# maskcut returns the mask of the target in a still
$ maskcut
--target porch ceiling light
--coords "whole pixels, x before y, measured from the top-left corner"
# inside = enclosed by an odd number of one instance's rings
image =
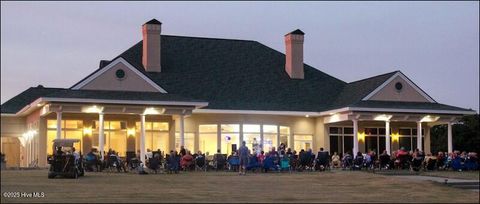
[[[147,107],[144,111],[144,114],[147,115],[151,115],[160,114],[160,112],[156,109],[152,107],[148,108]]]
[[[101,113],[103,111],[103,107],[99,107],[95,105],[91,106],[85,107],[82,108],[82,112],[89,113]]]
[[[437,121],[440,117],[436,116],[433,116],[427,115],[423,117],[420,121],[421,122],[433,122]]]
[[[28,131],[23,134],[22,135],[23,138],[27,141],[31,140],[37,133],[35,130],[31,130],[29,131]]]
[[[389,121],[392,117],[392,115],[382,114],[380,115],[378,115],[374,117],[374,120],[379,121]]]
[[[307,115],[305,115],[306,118],[307,116],[307,118],[311,116]]]

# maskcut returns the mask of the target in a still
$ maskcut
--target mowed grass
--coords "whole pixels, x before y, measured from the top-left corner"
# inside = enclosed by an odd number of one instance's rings
[[[380,175],[364,172],[338,171],[331,172],[273,173],[257,173],[240,176],[232,172],[182,172],[178,174],[139,175],[130,173],[88,173],[79,179],[47,179],[47,170],[30,170],[16,171],[10,170],[1,172],[1,203],[14,202],[118,202],[217,202],[221,203],[228,202],[272,202],[276,203],[293,202],[393,202],[401,203],[412,202],[426,202],[437,203],[452,202],[459,203],[464,202],[475,203],[479,202],[478,192],[454,188],[431,182],[410,180]],[[45,198],[7,198],[3,196],[4,192],[45,192]]]

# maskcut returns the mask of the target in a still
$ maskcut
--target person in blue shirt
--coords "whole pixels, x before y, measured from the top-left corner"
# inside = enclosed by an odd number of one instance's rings
[[[238,150],[238,153],[240,161],[239,175],[245,175],[246,173],[246,168],[248,164],[248,160],[249,150],[247,146],[245,141],[242,141],[242,145],[241,146]]]

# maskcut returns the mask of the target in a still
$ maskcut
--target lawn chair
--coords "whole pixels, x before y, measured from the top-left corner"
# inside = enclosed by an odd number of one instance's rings
[[[389,155],[385,155],[383,154],[379,156],[380,164],[380,169],[390,169],[390,157]]]
[[[275,164],[274,160],[277,159],[273,156],[270,156],[270,155],[266,157],[263,163],[263,168],[266,173],[269,171],[279,171],[279,166],[276,164]]]
[[[239,165],[240,165],[240,161],[238,156],[231,156],[228,160],[228,167],[229,165],[228,169],[232,171],[238,171]]]
[[[254,156],[250,156],[248,162],[247,167],[246,165],[246,170],[248,171],[252,170],[250,171],[254,172],[260,168],[260,164],[256,156],[252,155]]]
[[[227,158],[226,154],[215,154],[213,160],[213,167],[216,171],[220,170],[224,170],[227,163]]]
[[[110,155],[109,154],[106,168],[108,172],[113,172],[115,171],[120,172],[122,168],[119,160],[118,159],[116,155]]]
[[[194,161],[195,165],[195,170],[207,171],[207,168],[206,159],[205,155],[201,154],[197,156]]]
[[[329,157],[330,159],[328,152],[324,151],[320,151],[322,152],[318,152],[318,155],[315,164],[315,170],[318,170],[323,171],[327,169],[330,169],[330,162]]]
[[[291,172],[290,159],[286,156],[285,156],[281,158],[280,161],[280,171],[288,171],[290,174]]]

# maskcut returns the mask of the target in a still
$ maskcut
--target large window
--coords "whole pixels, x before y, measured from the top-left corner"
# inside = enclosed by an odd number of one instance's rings
[[[415,128],[400,128],[399,131],[399,148],[403,148],[402,147],[409,151],[417,148],[417,129]],[[423,128],[422,129],[422,150],[424,147],[424,136],[425,132]]]
[[[279,127],[280,131],[280,143],[284,143],[286,147],[290,147],[291,144],[289,144],[290,138],[291,137],[290,134],[290,127],[286,126],[281,126]]]
[[[263,135],[264,139],[263,144],[263,151],[267,152],[271,150],[273,148],[271,147],[277,146],[278,126],[274,125],[263,125]]]
[[[365,152],[374,151],[378,154],[383,152],[384,149],[385,151],[385,135],[386,133],[385,128],[368,127],[364,129],[365,137],[364,146],[365,144]]]
[[[330,127],[329,129],[330,141],[330,150],[332,155],[335,151],[336,152],[341,155],[348,151],[348,152],[352,153],[353,145],[353,128],[349,127]]]
[[[313,138],[313,136],[311,135],[294,135],[294,150],[296,150],[298,152],[303,149],[303,150],[307,151],[307,150],[312,148]]]
[[[238,124],[221,124],[221,149],[222,153],[229,154],[233,151],[236,151],[239,147],[239,141],[240,125]]]
[[[184,147],[186,150],[191,152],[191,154],[194,154],[194,133],[189,133],[185,132],[184,135]],[[175,148],[178,152],[179,151],[181,146],[180,143],[181,142],[180,133],[178,132],[176,132],[175,137]]]
[[[159,149],[164,152],[169,152],[168,146],[169,144],[169,123],[167,122],[145,122],[145,150],[149,149],[152,151],[156,151]],[[141,124],[140,122],[136,122],[136,132],[137,138],[140,138]]]
[[[119,156],[125,156],[127,147],[127,140],[126,121],[104,121],[104,151],[106,152],[110,149],[116,152],[118,152]],[[99,146],[99,121],[95,121],[95,130],[93,133],[93,146]]]
[[[217,133],[218,131],[217,124],[207,124],[203,125],[199,125],[199,150],[206,154],[210,155],[214,155],[217,151]]]
[[[81,120],[62,120],[61,123],[62,129],[61,138],[64,139],[79,139],[80,141],[79,143],[75,143],[74,146],[77,152],[81,152],[83,147],[83,121]],[[47,120],[47,155],[52,155],[53,153],[53,140],[56,139],[57,129],[56,130],[57,125],[57,121],[55,120]]]
[[[260,148],[260,143],[261,139],[260,134],[260,125],[250,124],[244,124],[243,127],[243,141],[245,141],[246,145],[252,152],[255,151],[255,152],[259,150]]]

